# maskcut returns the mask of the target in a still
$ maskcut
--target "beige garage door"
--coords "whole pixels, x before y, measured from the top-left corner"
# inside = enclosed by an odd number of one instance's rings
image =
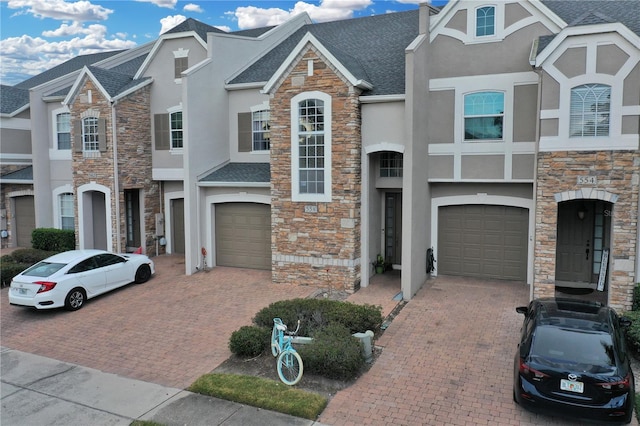
[[[243,203],[216,204],[215,213],[216,245],[216,265],[260,269],[271,269],[271,225],[270,206],[265,204]]]
[[[439,208],[437,273],[442,274],[526,281],[527,259],[528,210],[514,207],[483,205],[444,206]]]
[[[16,245],[19,247],[28,248],[32,246],[32,232],[35,228],[35,217],[34,196],[21,196],[15,198],[15,216],[14,221],[16,229]]]

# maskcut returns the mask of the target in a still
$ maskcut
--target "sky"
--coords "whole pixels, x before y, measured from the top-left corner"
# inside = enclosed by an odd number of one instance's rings
[[[437,6],[445,4],[447,0],[306,0],[294,1],[272,0],[49,0],[0,0],[0,83],[4,85],[14,85],[81,54],[132,48],[155,40],[159,35],[190,17],[228,32],[280,24],[295,15],[307,12],[314,22],[324,22],[408,10],[417,9],[420,2],[428,1]]]

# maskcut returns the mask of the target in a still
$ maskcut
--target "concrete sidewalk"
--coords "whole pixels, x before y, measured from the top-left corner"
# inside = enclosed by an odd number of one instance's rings
[[[36,426],[103,425],[128,425],[135,420],[151,420],[166,426],[177,425],[261,425],[321,425],[316,422],[189,392],[178,389],[128,378],[3,347],[0,350],[1,409],[0,422],[3,426],[24,425]]]

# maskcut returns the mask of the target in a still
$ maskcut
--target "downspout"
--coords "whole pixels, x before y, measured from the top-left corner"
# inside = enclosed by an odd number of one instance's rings
[[[533,196],[533,235],[530,237],[533,238],[533,244],[529,244],[533,251],[532,280],[529,291],[530,295],[529,300],[534,300],[534,291],[536,280],[536,276],[535,272],[536,268],[536,260],[535,249],[537,238],[537,225],[536,227],[538,205],[537,200],[537,181],[538,175],[537,171],[539,150],[540,128],[540,118],[542,89],[542,70],[536,67],[532,63],[533,70],[538,76],[538,88],[536,113],[535,140],[534,166],[533,189],[532,198]]]
[[[121,249],[121,240],[120,217],[119,188],[119,173],[117,149],[117,143],[116,108],[115,108],[117,101],[113,100],[111,101],[112,115],[112,128],[113,150],[114,172],[114,188],[115,192],[114,196],[115,204],[116,230],[116,246],[114,252],[119,253],[123,252]]]

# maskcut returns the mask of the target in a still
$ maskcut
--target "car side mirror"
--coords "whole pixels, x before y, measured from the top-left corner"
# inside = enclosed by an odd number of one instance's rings
[[[623,316],[619,318],[619,323],[621,327],[627,328],[632,325],[632,320],[627,317],[626,317]]]
[[[516,310],[517,313],[522,314],[526,316],[528,313],[528,307],[524,306],[519,306],[521,307],[517,307]]]

